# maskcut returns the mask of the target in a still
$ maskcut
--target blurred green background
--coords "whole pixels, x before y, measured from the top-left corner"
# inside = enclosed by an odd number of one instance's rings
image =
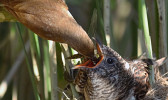
[[[62,100],[71,99],[76,97],[78,99],[78,94],[74,90],[74,85],[70,83],[65,80],[67,74],[72,74],[72,70],[70,68],[72,67],[80,61],[80,59],[72,60],[68,60],[64,58],[77,53],[72,49],[64,44],[55,43],[51,41],[45,40],[37,36],[24,26],[18,22],[9,17],[9,19],[3,19],[3,11],[1,5],[0,16],[0,83],[0,100]],[[102,43],[109,46],[115,50],[124,58],[129,60],[137,57],[146,52],[149,58],[153,57],[157,59],[166,56],[168,51],[167,48],[168,44],[167,38],[168,24],[168,1],[166,0],[99,0],[66,0],[69,10],[78,23],[83,27],[86,32],[88,32],[89,36],[98,38]],[[165,74],[168,70],[167,62],[165,65],[159,68],[161,74]]]

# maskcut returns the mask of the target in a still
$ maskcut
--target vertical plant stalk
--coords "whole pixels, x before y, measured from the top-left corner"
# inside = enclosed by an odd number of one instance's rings
[[[58,75],[57,70],[57,64],[56,60],[60,58],[58,58],[56,57],[55,59],[55,55],[54,55],[56,51],[55,50],[55,42],[51,41],[49,41],[49,44],[51,44],[51,46],[49,46],[50,54],[50,71],[51,85],[51,100],[58,100],[58,94],[57,89],[58,85],[57,80],[57,73]]]
[[[141,29],[138,29],[138,42],[136,43],[138,43],[137,47],[138,45],[137,49],[138,51],[137,52],[137,56],[140,57],[144,52],[145,54],[146,49],[145,46],[145,42],[143,33]]]
[[[166,17],[166,11],[165,4],[166,4],[165,0],[157,0],[157,4],[159,16],[159,57],[166,57],[167,55],[167,25],[166,22],[167,24]],[[163,65],[165,65],[162,69],[162,74],[168,71],[168,62],[167,62]]]
[[[168,33],[168,14],[167,9],[168,11],[168,0],[165,0],[165,4],[166,14],[166,24],[167,22],[166,27],[167,30],[166,30]],[[168,39],[168,36],[167,34],[167,38]],[[168,47],[168,43],[167,44],[167,47]],[[168,51],[168,49],[167,49],[167,53]],[[167,42],[168,42],[168,41],[168,40],[167,39]]]
[[[153,58],[152,51],[151,39],[149,33],[149,28],[148,24],[147,11],[146,7],[145,2],[144,0],[139,0],[138,4],[139,2],[139,15],[140,13],[139,17],[140,21],[139,19],[139,28],[142,28],[144,33],[144,37],[146,46],[146,50],[148,55],[147,56],[152,59]],[[149,75],[150,80],[150,84],[153,85],[154,81],[155,83],[154,69],[151,65],[150,67],[150,77]]]
[[[27,66],[30,77],[32,84],[34,92],[35,98],[36,100],[40,100],[40,96],[39,96],[38,92],[35,81],[34,75],[31,70],[31,67],[30,60],[29,60],[27,52],[25,48],[23,38],[22,38],[20,25],[17,23],[17,27],[16,28],[18,29],[18,33],[20,37],[21,38],[19,38],[21,43],[22,43],[25,55],[26,59]]]
[[[104,29],[106,37],[107,45],[107,46],[111,47],[112,42],[111,41],[112,37],[111,30],[110,21],[111,23],[110,18],[110,14],[111,16],[110,11],[110,3],[111,5],[110,1],[112,0],[104,0]]]
[[[102,10],[102,5],[100,4],[103,4],[103,0],[101,1],[97,0],[94,2],[96,2],[97,16],[97,21],[98,19],[97,26],[97,32],[99,32],[99,34],[96,34],[98,38],[99,36],[101,40],[102,40],[103,44],[107,45],[107,43],[104,29],[104,23],[103,18],[102,14],[103,16],[102,12],[101,8]]]
[[[147,14],[148,12],[148,18],[150,31],[151,35],[150,33],[152,40],[151,39],[153,46],[152,48],[156,58],[158,59],[159,57],[159,20],[158,22],[159,18],[158,20],[158,14],[157,3],[156,2],[158,1],[154,0],[145,0],[146,6],[146,7],[148,11]],[[160,66],[159,68],[161,68]]]
[[[43,71],[43,67],[41,63],[41,59],[39,58],[41,58],[39,45],[38,36],[32,32],[31,31],[27,31],[29,32],[29,37],[31,45],[31,53],[33,66],[33,70],[36,78],[36,80],[38,83],[37,85],[39,94],[41,95],[41,99],[44,99],[45,98],[44,91],[44,78]]]
[[[64,45],[61,45],[62,51],[64,55],[65,58],[70,57],[68,49],[68,46],[66,44],[62,44]],[[73,64],[71,63],[69,59],[65,59],[65,62],[66,70],[70,76],[70,73],[71,75],[70,70],[73,66]],[[79,98],[79,94],[76,92],[75,87],[73,84],[70,84],[71,90],[73,95],[73,99],[75,99]]]
[[[95,37],[97,25],[97,10],[95,9],[94,8],[93,13],[91,19],[91,21],[88,32],[89,37]]]
[[[58,91],[61,89],[58,89],[58,86],[60,88],[64,88],[66,84],[66,81],[64,79],[64,75],[63,71],[64,73],[64,68],[63,61],[61,53],[62,53],[60,44],[56,42],[55,44],[56,50],[56,62],[57,64],[56,69],[57,73],[56,71],[57,75],[57,82],[60,82],[58,83],[57,83],[57,92],[58,100],[60,100],[63,92]]]
[[[47,90],[44,91],[47,91],[46,98],[47,100],[51,100],[51,85],[50,72],[50,65],[51,67],[50,62],[49,50],[48,41],[46,40],[42,40],[43,44],[43,48],[44,52],[43,51],[44,55],[44,67],[46,72],[45,76],[45,80],[44,78]]]

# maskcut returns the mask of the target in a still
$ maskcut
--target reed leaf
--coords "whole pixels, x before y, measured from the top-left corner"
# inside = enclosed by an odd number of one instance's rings
[[[19,40],[20,38],[20,43],[22,44],[24,51],[26,59],[27,67],[29,73],[33,88],[35,97],[36,100],[40,100],[40,96],[39,96],[35,81],[35,78],[33,73],[31,69],[31,65],[32,65],[29,58],[28,59],[28,55],[24,45],[24,42],[22,37],[21,30],[22,30],[20,25],[18,24],[20,23],[16,23],[17,27],[16,26],[18,33],[19,37],[20,36]]]
[[[146,47],[146,50],[148,58],[154,59],[153,58],[152,47],[151,40],[149,32],[148,19],[147,15],[147,11],[146,7],[145,0],[140,0],[138,1],[139,5],[139,28],[143,30],[144,34],[145,43]],[[154,69],[151,65],[150,68],[150,74],[149,78],[150,76],[150,82],[152,86],[155,81]]]

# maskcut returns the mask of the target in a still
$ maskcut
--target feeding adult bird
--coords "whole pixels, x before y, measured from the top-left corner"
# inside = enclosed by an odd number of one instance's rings
[[[78,24],[69,11],[67,6],[64,1],[65,0],[0,0],[0,3],[3,4],[6,9],[19,21],[34,32],[41,37],[46,39],[48,40],[52,40],[57,42],[66,43],[77,51],[81,54],[86,56],[91,57],[94,55],[94,46],[92,41],[87,34],[79,24]]]
[[[166,58],[162,58],[159,60],[155,61],[151,59],[138,59],[131,61],[127,61],[120,56],[117,52],[110,48],[106,46],[101,44],[97,44],[97,48],[99,55],[99,57],[96,62],[96,60],[89,60],[87,61],[83,64],[75,66],[73,69],[80,69],[75,79],[76,89],[76,90],[84,95],[85,100],[140,100],[144,98],[150,86],[149,81],[149,76],[148,67],[149,65],[160,66]]]

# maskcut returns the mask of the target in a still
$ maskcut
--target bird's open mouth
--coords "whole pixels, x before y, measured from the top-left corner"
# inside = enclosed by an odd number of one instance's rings
[[[102,54],[101,49],[97,43],[97,49],[98,57],[94,57],[79,65],[77,65],[74,67],[72,68],[75,69],[76,69],[84,67],[90,68],[94,68],[98,65],[100,64],[104,57]]]

